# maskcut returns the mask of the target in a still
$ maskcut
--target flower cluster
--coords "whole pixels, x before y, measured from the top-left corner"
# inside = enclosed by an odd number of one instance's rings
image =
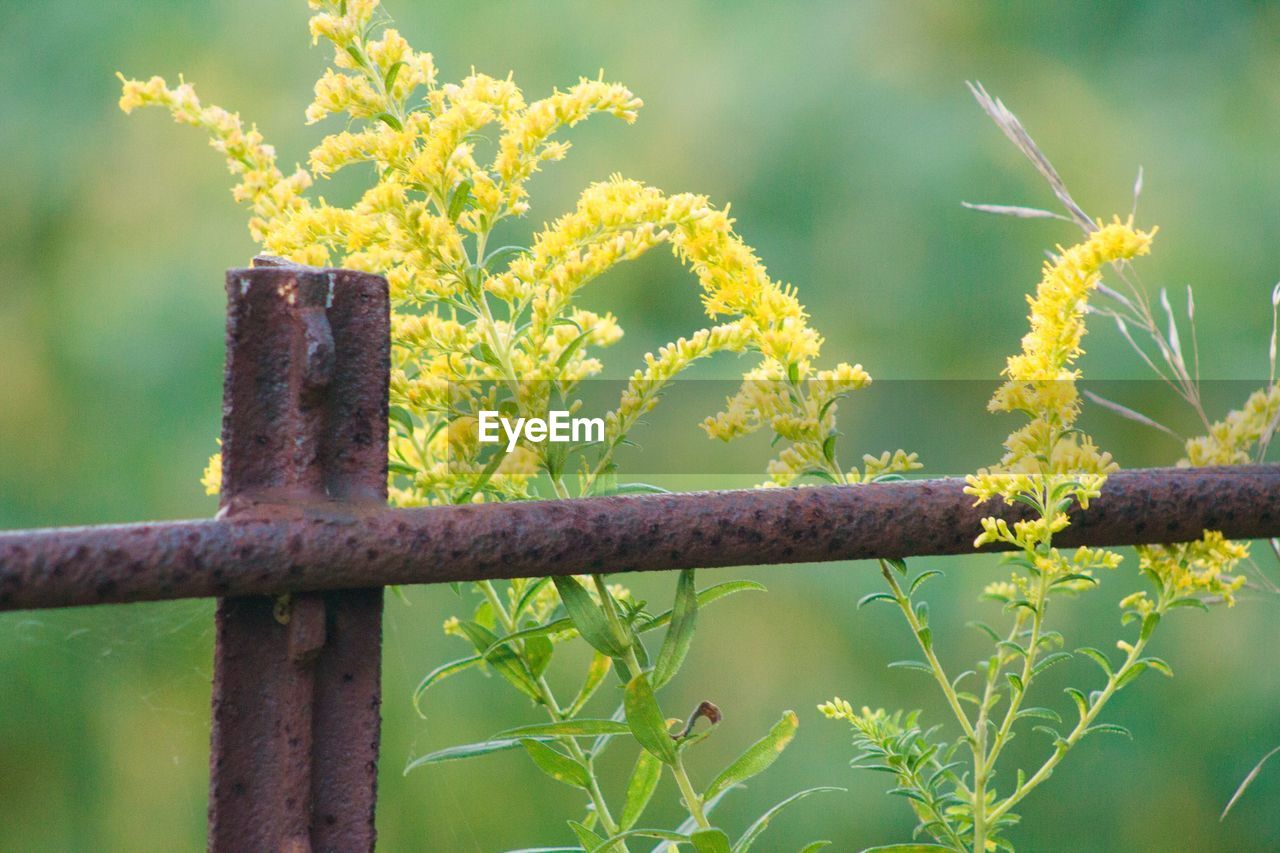
[[[1251,394],[1241,409],[1230,411],[1225,418],[1211,425],[1208,434],[1188,440],[1185,447],[1186,458],[1178,464],[1195,466],[1247,464],[1254,461],[1251,452],[1261,439],[1272,432],[1280,415],[1280,383],[1261,389]]]
[[[1189,597],[1221,601],[1233,607],[1236,593],[1245,585],[1247,577],[1235,573],[1239,564],[1249,558],[1249,543],[1225,540],[1219,531],[1205,531],[1200,540],[1169,545],[1141,545],[1136,548],[1140,567],[1152,580],[1159,596],[1164,598]],[[1186,456],[1178,462],[1179,466],[1236,465],[1253,463],[1255,449],[1274,429],[1280,414],[1280,383],[1252,392],[1241,409],[1231,411],[1221,420],[1212,424],[1205,435],[1189,439],[1185,444]],[[1157,606],[1143,592],[1134,594],[1121,603],[1122,610],[1143,615]]]
[[[721,352],[755,352],[760,360],[722,413],[703,424],[706,433],[724,440],[769,426],[786,440],[770,470],[774,483],[787,484],[806,474],[831,477],[837,399],[871,381],[857,364],[819,371],[814,365],[822,343],[790,286],[776,282],[736,232],[730,214],[699,194],[668,194],[620,176],[586,187],[573,210],[545,226],[527,247],[492,246],[500,223],[528,212],[527,180],[545,163],[563,158],[570,146],[556,134],[600,112],[632,123],[642,102],[620,84],[588,79],[529,103],[513,80],[473,73],[458,83],[440,83],[431,54],[415,51],[393,27],[378,30],[378,2],[313,2],[312,36],[333,46],[333,64],[317,83],[307,122],[343,114],[349,127],[324,138],[310,153],[307,167],[285,177],[256,129],[245,131],[238,116],[200,103],[189,83],[170,88],[163,79],[124,80],[121,108],[155,105],[168,109],[176,120],[206,129],[241,180],[234,195],[252,208],[251,234],[271,254],[306,265],[337,265],[386,275],[393,298],[392,498],[401,505],[529,498],[538,475],[547,474],[557,495],[565,496],[566,454],[523,444],[513,453],[479,445],[476,429],[477,411],[508,407],[521,416],[544,416],[552,398],[572,400],[573,386],[603,369],[596,352],[622,337],[616,317],[580,309],[574,302],[582,288],[610,269],[664,243],[698,279],[707,315],[721,324],[697,331],[648,357],[608,419],[608,438],[591,463],[578,447],[579,487],[587,493],[610,467],[614,450],[671,380],[695,360]],[[304,195],[310,185],[356,163],[373,163],[378,180],[349,208]],[[493,130],[492,159],[482,161],[480,139]],[[900,453],[890,468],[913,468]],[[217,488],[213,468],[205,482]]]
[[[1199,541],[1156,546],[1141,546],[1137,549],[1140,569],[1155,583],[1158,600],[1152,600],[1146,591],[1138,591],[1120,601],[1121,609],[1142,618],[1155,611],[1165,602],[1177,600],[1216,600],[1233,607],[1235,594],[1246,582],[1245,576],[1232,574],[1238,564],[1249,556],[1248,545],[1227,540],[1218,531],[1206,531]]]
[[[992,412],[1023,412],[1030,420],[1004,441],[1006,451],[999,465],[968,476],[966,490],[982,502],[1000,495],[1009,505],[1019,500],[1036,508],[1037,517],[1010,526],[1001,519],[983,519],[983,531],[974,546],[999,541],[1020,547],[1045,565],[1068,568],[1056,551],[1038,553],[1068,522],[1066,512],[1073,502],[1084,508],[1099,492],[1107,474],[1116,467],[1110,456],[1073,427],[1080,411],[1075,381],[1080,374],[1074,366],[1085,331],[1084,316],[1089,293],[1098,286],[1102,266],[1147,254],[1155,231],[1143,232],[1116,218],[1110,225],[1101,222],[1084,242],[1060,251],[1045,266],[1043,276],[1030,303],[1030,331],[1023,338],[1021,352],[1009,358],[1004,373],[1006,379],[987,406]],[[1091,560],[1084,569],[1100,564]]]

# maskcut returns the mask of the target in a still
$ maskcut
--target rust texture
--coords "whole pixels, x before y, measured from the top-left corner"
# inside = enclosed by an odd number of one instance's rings
[[[379,725],[381,587],[272,595],[269,590],[218,589],[209,812],[209,849],[216,851],[271,850],[372,850]],[[216,525],[236,525],[289,516],[297,506],[377,507],[385,504],[389,311],[386,282],[375,275],[274,264],[227,273],[227,362],[224,388],[222,505]],[[218,567],[200,560],[187,564],[188,577],[213,576]],[[252,564],[255,555],[239,551]]]
[[[1000,505],[974,506],[958,480],[929,480],[857,486],[717,492],[409,509],[395,509],[315,501],[227,519],[0,534],[0,610],[201,596],[258,594],[581,572],[615,572],[969,553],[983,514],[1020,518],[1018,508]],[[1055,539],[1063,545],[1119,545],[1190,540],[1209,528],[1241,540],[1280,535],[1280,465],[1221,468],[1132,470],[1113,475],[1088,511],[1074,513],[1073,525]]]

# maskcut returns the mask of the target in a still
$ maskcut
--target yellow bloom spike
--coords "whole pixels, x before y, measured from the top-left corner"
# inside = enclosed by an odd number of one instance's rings
[[[1039,508],[1038,516],[1010,526],[1000,519],[986,518],[974,546],[1000,541],[1024,550],[1035,567],[1046,574],[1072,572],[1080,574],[1095,566],[1114,566],[1120,558],[1105,551],[1078,553],[1075,566],[1055,549],[1044,550],[1054,535],[1068,525],[1063,501],[1072,501],[1083,508],[1099,494],[1108,473],[1117,467],[1109,454],[1099,450],[1089,438],[1073,428],[1079,412],[1074,363],[1081,353],[1087,298],[1099,283],[1102,266],[1148,254],[1155,231],[1143,232],[1117,217],[1109,225],[1101,222],[1083,243],[1058,251],[1057,257],[1046,264],[1034,297],[1029,297],[1029,331],[1022,339],[1021,352],[1009,358],[1004,373],[1006,380],[988,403],[991,411],[1017,411],[1028,415],[1029,423],[1013,432],[1004,442],[1006,452],[998,466],[981,470],[967,478],[966,491],[980,503],[998,496],[1010,504],[1018,500]]]

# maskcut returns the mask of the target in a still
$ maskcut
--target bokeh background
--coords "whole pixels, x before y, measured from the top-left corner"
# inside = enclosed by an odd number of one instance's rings
[[[1265,380],[1270,288],[1280,275],[1280,11],[1266,3],[1166,3],[624,2],[392,0],[389,10],[413,44],[433,50],[446,78],[511,71],[533,97],[603,68],[648,102],[634,128],[600,117],[574,133],[571,158],[535,180],[532,225],[563,211],[583,184],[614,172],[727,201],[776,276],[796,283],[828,341],[827,356],[860,361],[880,380],[991,379],[1017,344],[1044,248],[1077,236],[1064,223],[1015,221],[962,210],[960,200],[1052,205],[1047,190],[969,98],[962,81],[979,79],[1020,113],[1090,212],[1128,212],[1137,165],[1147,170],[1139,221],[1162,226],[1145,278],[1179,292],[1193,283],[1204,377]],[[305,3],[0,2],[0,528],[205,516],[215,509],[196,481],[219,428],[223,271],[254,253],[221,163],[199,134],[149,110],[129,118],[117,111],[115,74],[187,76],[205,97],[256,121],[287,162],[302,160],[320,132],[301,121],[325,56],[308,46]],[[0,615],[0,850],[183,850],[204,844],[211,604],[180,602],[104,609]],[[1280,765],[1268,769],[1224,823],[1217,814],[1255,759],[1280,741],[1280,598],[1255,592],[1232,610],[1170,618],[1155,647],[1178,670],[1175,680],[1146,676],[1114,702],[1113,720],[1133,728],[1137,740],[1090,738],[1026,805],[1014,841],[1032,850],[1262,850],[1280,847]],[[886,667],[910,642],[894,613],[853,607],[878,581],[872,565],[848,564],[736,573],[769,581],[769,594],[736,596],[705,612],[689,666],[671,690],[673,708],[714,699],[727,715],[693,772],[705,780],[788,707],[801,713],[800,736],[775,767],[722,806],[724,823],[737,829],[793,789],[819,783],[849,788],[806,801],[779,819],[760,849],[787,850],[826,837],[841,851],[904,839],[912,823],[904,801],[883,796],[883,777],[849,770],[848,731],[818,718],[814,704],[836,693],[858,704],[922,707],[930,720],[945,718],[927,681]],[[380,835],[384,850],[486,851],[564,843],[577,800],[512,753],[401,774],[410,757],[527,719],[497,679],[458,678],[437,688],[420,719],[409,705],[413,685],[434,665],[464,652],[438,626],[460,604],[447,589],[411,588],[387,603]],[[626,375],[642,353],[699,323],[695,288],[667,257],[653,256],[611,277],[590,299],[617,312],[629,334],[608,361],[613,375]],[[976,592],[1004,570],[979,558],[935,561],[949,572],[932,590],[934,622],[957,667],[979,653]],[[1066,632],[1081,643],[1114,639],[1117,598],[1134,585],[1131,566],[1071,610]],[[922,457],[947,451],[949,414],[925,404],[877,414],[876,434],[919,436]],[[1143,368],[1109,327],[1089,336],[1088,375],[1143,379]],[[1125,465],[1169,463],[1179,447],[1160,436],[1120,429],[1108,445]],[[662,449],[695,465],[709,450],[687,417],[687,438]],[[996,455],[1003,422],[952,438]],[[669,598],[672,576],[635,579],[645,598]],[[654,821],[677,813],[676,792],[663,782]],[[1071,663],[1059,678],[1088,682],[1088,663]],[[717,487],[740,481],[708,475],[678,486]],[[1015,746],[1039,754],[1046,746],[1031,734]]]

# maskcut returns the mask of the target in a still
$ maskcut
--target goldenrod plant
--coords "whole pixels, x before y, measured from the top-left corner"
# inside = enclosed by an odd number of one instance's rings
[[[1090,297],[1100,292],[1121,307],[1091,310],[1115,317],[1123,334],[1126,316],[1151,334],[1173,377],[1170,384],[1201,412],[1197,377],[1186,367],[1171,314],[1168,336],[1158,328],[1130,262],[1149,252],[1155,232],[1135,229],[1133,219],[1093,220],[1084,213],[1016,117],[978,85],[972,88],[981,105],[1046,179],[1066,210],[1065,217],[1037,209],[1002,205],[970,205],[980,210],[1022,217],[1049,216],[1075,222],[1085,233],[1082,243],[1052,252],[1030,305],[1029,330],[1004,370],[1005,380],[988,403],[990,411],[1021,413],[1029,422],[1006,438],[1001,463],[968,476],[966,489],[980,504],[997,498],[1030,511],[1012,526],[1001,518],[985,517],[974,547],[1000,542],[1013,550],[1003,561],[1014,568],[1009,579],[987,585],[983,596],[1000,604],[1005,623],[1000,630],[984,622],[971,623],[994,643],[991,655],[959,674],[942,662],[919,589],[937,570],[912,575],[905,561],[881,560],[881,569],[890,591],[866,595],[860,604],[884,601],[899,608],[924,659],[891,664],[929,674],[939,686],[959,733],[942,740],[943,725],[922,726],[919,712],[873,710],[836,698],[818,707],[825,716],[850,723],[859,753],[854,765],[888,772],[897,784],[890,792],[907,798],[917,818],[916,836],[928,836],[938,849],[967,850],[1013,849],[1006,833],[1019,819],[1012,809],[1049,778],[1068,752],[1089,734],[1130,734],[1123,727],[1099,719],[1112,697],[1148,669],[1172,677],[1170,664],[1145,652],[1159,623],[1172,609],[1233,603],[1246,578],[1236,572],[1249,551],[1212,530],[1195,542],[1137,547],[1137,569],[1147,585],[1121,598],[1121,625],[1134,625],[1132,636],[1116,640],[1121,659],[1093,647],[1066,650],[1067,639],[1051,626],[1050,616],[1062,600],[1096,587],[1123,560],[1118,552],[1080,547],[1067,554],[1053,545],[1053,537],[1070,525],[1068,513],[1097,497],[1117,464],[1075,425],[1082,405],[1076,383]],[[1179,464],[1239,464],[1260,459],[1277,417],[1266,388],[1218,425],[1204,419],[1208,435],[1186,441],[1187,457]],[[1099,667],[1101,684],[1064,689],[1070,700],[1065,717],[1049,703],[1037,706],[1027,701],[1040,675],[1078,654]],[[1010,770],[999,759],[1020,728],[1044,735],[1048,742],[1042,762]],[[1121,275],[1134,292],[1130,299],[1102,283],[1104,268]],[[1160,426],[1124,406],[1094,397],[1096,401],[1134,420]],[[882,849],[915,850],[921,844]]]
[[[333,47],[333,62],[316,84],[308,124],[339,116],[346,127],[323,138],[303,166],[285,174],[272,147],[234,113],[201,103],[191,83],[123,79],[122,109],[162,106],[179,122],[202,128],[238,178],[233,196],[251,209],[250,232],[264,252],[299,264],[347,267],[386,275],[392,297],[390,492],[392,504],[407,506],[599,495],[652,488],[618,483],[614,454],[675,379],[695,361],[726,352],[752,356],[740,391],[701,426],[709,436],[725,440],[769,428],[781,449],[767,468],[770,484],[787,486],[805,479],[850,483],[918,468],[915,456],[901,451],[868,458],[862,470],[842,468],[836,455],[836,401],[871,381],[859,364],[817,369],[821,341],[791,287],[774,280],[737,233],[727,210],[694,193],[671,194],[619,176],[586,187],[573,210],[546,224],[525,246],[503,242],[509,222],[528,214],[530,176],[569,152],[559,133],[600,112],[632,123],[642,103],[627,87],[596,77],[529,102],[512,79],[473,72],[458,83],[441,83],[431,54],[412,49],[373,0],[311,0],[310,34]],[[711,814],[722,797],[772,764],[797,731],[798,717],[791,711],[708,783],[696,785],[685,756],[721,721],[720,709],[704,702],[686,720],[672,720],[655,696],[677,673],[688,651],[699,609],[731,593],[761,587],[735,580],[697,590],[692,570],[679,574],[673,608],[656,614],[602,575],[475,583],[475,609],[446,623],[445,632],[469,644],[471,653],[429,672],[413,696],[419,708],[428,689],[463,670],[493,670],[543,715],[542,720],[411,760],[409,769],[512,749],[521,750],[551,778],[581,790],[585,809],[568,822],[580,850],[622,850],[642,837],[709,851],[747,851],[781,808],[819,789],[793,794],[740,831],[734,842]],[[648,354],[603,422],[603,434],[563,443],[481,441],[481,413],[544,419],[552,409],[577,412],[579,384],[603,370],[597,354],[623,335],[616,318],[578,307],[579,292],[609,270],[664,244],[695,275],[710,324]],[[557,647],[579,637],[593,652],[574,698],[557,695],[546,675]],[[673,777],[689,819],[676,828],[651,828],[642,819],[663,773]],[[363,163],[372,183],[349,208],[308,194],[319,181]],[[620,741],[640,747],[629,777],[612,786],[596,770],[601,753]],[[602,714],[591,701],[613,672],[623,689]],[[213,456],[203,480],[211,494],[220,488],[220,457]],[[645,635],[666,629],[655,657],[645,648]]]
[[[1201,389],[1200,362],[1193,287],[1186,285],[1184,319],[1179,320],[1167,289],[1160,287],[1154,308],[1152,294],[1137,271],[1127,264],[1116,264],[1112,271],[1122,284],[1117,289],[1098,282],[1103,302],[1090,310],[1113,321],[1117,332],[1144,364],[1192,412],[1204,433],[1188,437],[1125,404],[1085,392],[1091,400],[1142,426],[1170,435],[1184,447],[1184,455],[1176,461],[1179,466],[1256,464],[1263,462],[1280,422],[1280,378],[1277,374],[1277,321],[1280,308],[1280,283],[1270,289],[1272,327],[1267,356],[1269,367],[1267,384],[1250,394],[1241,407],[1216,418],[1206,410]],[[1234,604],[1237,591],[1250,584],[1270,594],[1280,594],[1280,587],[1252,560],[1248,543],[1225,542],[1219,532],[1206,531],[1200,542],[1136,547],[1140,567],[1198,602]],[[980,106],[1041,175],[1065,210],[1065,216],[1041,209],[1004,205],[967,205],[986,212],[1032,218],[1053,217],[1076,224],[1088,234],[1092,227],[1090,218],[1072,196],[1058,172],[1014,113],[979,84],[969,85]],[[1280,751],[1278,747],[1265,754],[1244,778],[1223,809],[1223,819],[1255,779],[1267,761]],[[1157,608],[1142,592],[1124,602],[1134,608],[1135,618]],[[1136,211],[1143,185],[1143,173],[1140,167],[1133,188],[1133,206]],[[1248,576],[1228,572],[1237,565],[1252,569]],[[1272,552],[1280,558],[1280,539],[1269,540]],[[1144,336],[1150,343],[1145,346],[1138,341]]]

